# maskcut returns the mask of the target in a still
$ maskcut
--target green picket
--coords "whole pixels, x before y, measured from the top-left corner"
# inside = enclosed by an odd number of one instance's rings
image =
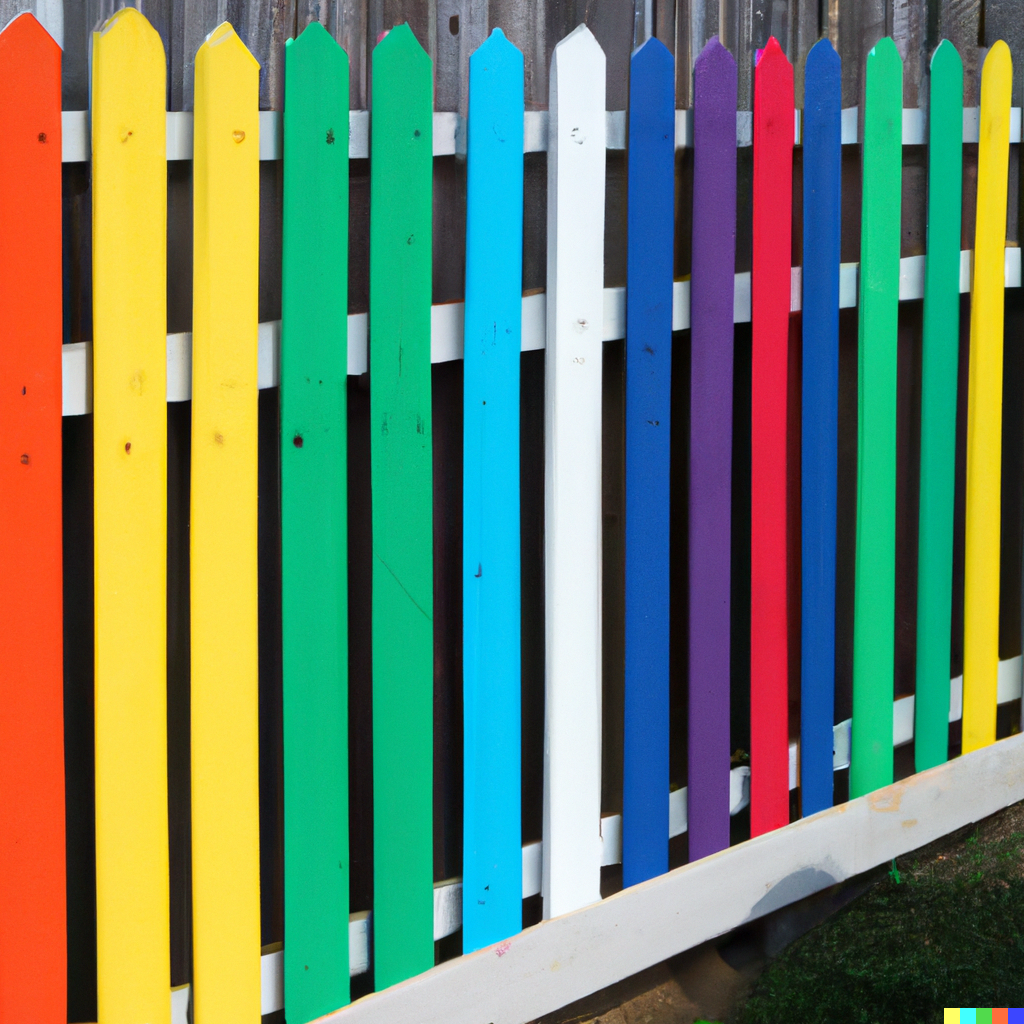
[[[286,45],[285,78],[281,376],[280,380],[284,789],[285,1010],[289,1021],[304,1024],[349,1001],[348,691],[347,500],[347,326],[349,57],[316,21]]]
[[[953,44],[944,39],[934,53],[930,71],[927,246],[923,332],[916,688],[915,713],[915,768],[921,772],[948,759],[948,718],[950,695],[950,644],[953,577],[953,539],[956,421],[960,299],[959,292],[962,180],[963,64]]]
[[[392,985],[433,966],[432,776],[433,618],[431,391],[432,63],[407,24],[389,31],[372,55],[371,211],[370,226],[370,399],[371,410],[373,738],[374,808],[374,965],[376,989]]]
[[[902,62],[892,38],[882,38],[867,56],[864,112],[858,358],[858,423],[852,743],[849,787],[851,799],[893,782],[893,717],[895,586],[896,403],[902,144]]]

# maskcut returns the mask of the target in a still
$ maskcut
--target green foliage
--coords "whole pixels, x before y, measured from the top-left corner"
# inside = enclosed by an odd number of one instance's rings
[[[941,1020],[943,1006],[1024,1006],[1024,973],[1020,969],[1024,948],[1024,878],[1021,833],[979,843],[977,831],[957,851],[924,863],[904,862],[902,876],[896,866],[867,893],[787,949],[762,974],[751,997],[737,1017],[738,1024],[774,1024],[779,1021],[798,1021],[802,1024],[900,1024]]]

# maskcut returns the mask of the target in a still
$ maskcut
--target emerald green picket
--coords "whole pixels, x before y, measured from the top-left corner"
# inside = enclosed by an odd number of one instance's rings
[[[923,332],[916,686],[915,715],[915,767],[919,772],[945,761],[948,753],[948,719],[950,696],[950,645],[953,578],[953,539],[956,421],[960,299],[959,292],[962,183],[963,64],[953,44],[944,39],[935,52],[930,67],[927,248]]]
[[[902,62],[892,38],[882,38],[867,56],[864,118],[858,340],[858,425],[852,740],[849,796],[856,797],[893,782],[893,716],[895,589],[896,401],[902,145]]]
[[[318,22],[286,44],[285,79],[281,375],[280,379],[284,780],[285,1011],[290,1022],[305,1024],[349,1001],[348,683],[346,450],[349,64],[347,55]]]
[[[433,619],[431,390],[432,62],[406,24],[391,30],[372,52],[371,207],[370,232],[370,413],[373,556],[372,600],[374,829],[374,971],[377,990],[433,967],[432,771]]]

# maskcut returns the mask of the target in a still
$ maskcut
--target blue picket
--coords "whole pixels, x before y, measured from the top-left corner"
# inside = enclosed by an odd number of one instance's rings
[[[635,51],[631,58],[629,96],[626,331],[625,512],[625,694],[622,863],[624,886],[640,882],[668,870],[669,706],[669,620],[670,428],[674,222],[674,62],[671,52],[654,37]]]
[[[838,361],[841,165],[841,60],[830,42],[822,38],[809,52],[805,67],[803,135],[803,349],[801,503],[802,542],[801,733],[800,781],[803,816],[833,805],[833,729],[834,705],[838,394]]]
[[[463,548],[464,761],[463,944],[466,953],[509,937],[522,928],[520,705],[519,364],[521,351],[523,179],[524,63],[522,54],[497,28],[470,58],[468,141],[466,284],[465,297]]]

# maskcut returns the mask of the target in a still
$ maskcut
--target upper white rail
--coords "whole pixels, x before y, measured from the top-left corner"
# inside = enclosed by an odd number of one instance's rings
[[[62,113],[62,158],[65,163],[89,162],[91,150],[88,110],[73,110]],[[433,155],[465,155],[465,120],[453,112],[434,112]],[[167,160],[191,160],[193,151],[193,116],[191,112],[167,112]],[[260,160],[279,160],[282,155],[282,116],[280,111],[260,111]],[[548,147],[548,111],[527,111],[524,116],[524,152],[545,152]],[[352,160],[369,158],[369,110],[350,111],[349,153]],[[924,145],[927,140],[926,111],[916,108],[904,108],[903,113],[903,145]],[[607,111],[606,145],[609,150],[624,150],[626,146],[626,111]],[[692,147],[692,110],[676,110],[676,148]],[[844,145],[857,143],[859,115],[857,106],[842,110],[842,141]],[[979,107],[970,107],[963,110],[963,142],[977,144],[979,136]],[[737,146],[752,146],[752,112],[737,111]],[[1011,111],[1010,143],[1020,143],[1022,134],[1021,107],[1012,107]],[[794,141],[798,146],[802,140],[802,110],[794,110]]]

